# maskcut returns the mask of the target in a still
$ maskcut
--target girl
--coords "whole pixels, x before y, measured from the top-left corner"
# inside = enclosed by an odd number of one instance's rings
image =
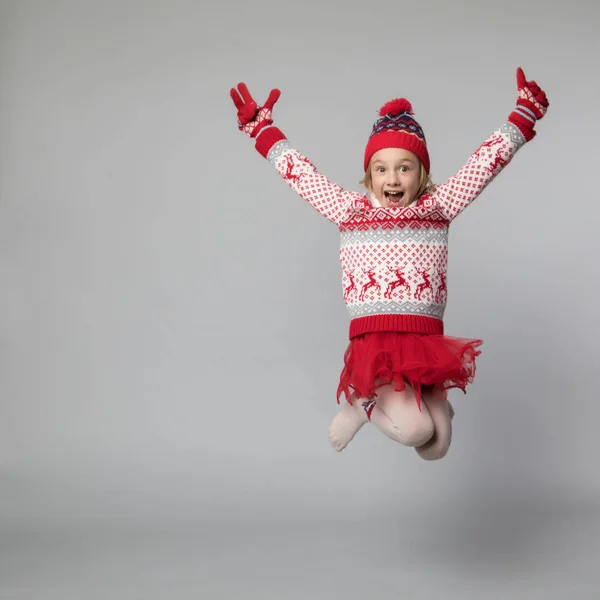
[[[258,106],[243,83],[230,93],[238,112],[238,128],[255,140],[255,149],[273,165],[288,185],[324,216],[337,225],[341,233],[341,262],[344,299],[350,314],[349,342],[337,392],[337,402],[343,394],[346,402],[329,426],[329,439],[336,451],[342,451],[366,422],[371,421],[388,437],[415,450],[426,460],[441,459],[450,446],[453,411],[447,399],[447,389],[457,388],[466,393],[466,386],[473,381],[481,340],[458,338],[444,335],[443,319],[447,298],[447,249],[449,225],[505,167],[521,147],[535,136],[534,125],[543,117],[549,105],[545,93],[518,68],[517,73],[518,99],[506,122],[485,141],[454,176],[440,186],[430,183],[430,161],[424,132],[414,117],[410,103],[404,97],[384,104],[371,131],[364,154],[364,184],[367,194],[344,190],[318,172],[311,162],[292,146],[280,129],[273,125],[272,110],[281,93],[274,88],[263,106]]]

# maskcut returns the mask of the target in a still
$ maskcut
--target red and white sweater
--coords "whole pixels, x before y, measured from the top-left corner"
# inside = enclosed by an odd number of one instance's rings
[[[372,195],[343,189],[318,172],[314,165],[285,139],[277,127],[267,128],[257,139],[257,148],[274,166],[289,186],[320,213],[338,226],[341,233],[340,253],[344,301],[350,314],[350,338],[366,333],[384,331],[443,334],[443,319],[447,298],[448,233],[450,224],[484,189],[503,169],[527,140],[516,126],[508,121],[490,136],[472,155],[464,166],[446,182],[436,186],[410,206],[403,208],[382,208]]]

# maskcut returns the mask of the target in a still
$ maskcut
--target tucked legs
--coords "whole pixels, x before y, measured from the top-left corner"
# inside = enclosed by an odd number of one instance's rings
[[[436,392],[428,392],[423,395],[423,402],[427,407],[435,428],[433,436],[425,443],[415,448],[416,452],[425,460],[432,461],[442,459],[447,453],[451,444],[452,432],[452,420],[454,416],[454,410],[447,398],[447,392],[434,391]]]
[[[406,446],[413,447],[421,446],[430,440],[434,434],[434,422],[426,405],[422,402],[420,411],[416,399],[415,391],[407,383],[404,390],[395,391],[393,383],[379,387],[377,393],[378,397],[377,404],[389,419],[393,427],[393,433],[387,432],[380,427],[385,434]]]

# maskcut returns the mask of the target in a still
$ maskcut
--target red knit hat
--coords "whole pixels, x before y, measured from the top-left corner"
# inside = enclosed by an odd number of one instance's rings
[[[412,106],[406,98],[398,98],[390,101],[382,106],[379,112],[380,118],[375,122],[365,150],[364,165],[365,173],[373,153],[385,148],[402,148],[414,153],[422,163],[428,174],[430,169],[430,162],[425,137],[422,129],[413,117]]]

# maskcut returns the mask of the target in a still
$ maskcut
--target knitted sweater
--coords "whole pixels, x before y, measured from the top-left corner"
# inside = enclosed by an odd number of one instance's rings
[[[471,156],[465,165],[445,183],[435,186],[412,205],[404,208],[382,208],[372,195],[343,189],[318,172],[314,165],[285,139],[267,130],[259,136],[266,156],[290,187],[325,217],[337,225],[341,234],[340,254],[342,273],[343,297],[350,315],[350,338],[370,332],[390,331],[432,334],[444,334],[443,320],[447,299],[448,234],[450,224],[484,189],[503,169],[526,141],[520,130],[508,121],[490,136]]]

